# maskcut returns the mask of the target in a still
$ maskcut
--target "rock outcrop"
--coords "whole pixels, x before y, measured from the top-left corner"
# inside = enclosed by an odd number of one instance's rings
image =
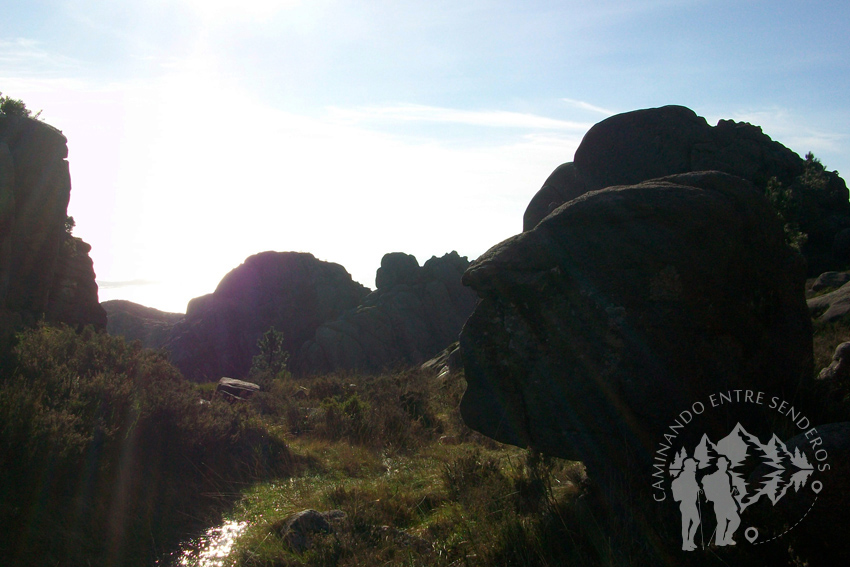
[[[98,301],[98,288],[93,267],[93,262],[90,257],[91,245],[78,238],[69,236],[63,240],[61,251],[58,258],[53,282],[48,299],[48,307],[45,316],[48,321],[62,322],[79,328],[90,324],[101,330],[107,328],[107,314]]]
[[[392,253],[384,256],[376,275],[377,290],[367,296],[358,307],[319,327],[313,338],[302,347],[299,357],[300,369],[305,372],[319,373],[342,369],[377,372],[394,365],[419,365],[432,357],[456,340],[465,321],[472,312],[477,300],[475,294],[461,284],[461,276],[469,264],[467,259],[453,252],[439,258],[433,257],[420,267],[415,257],[401,253]]]
[[[807,304],[812,316],[822,323],[830,323],[845,318],[850,312],[850,283],[846,283],[836,290],[807,300]]]
[[[101,303],[107,315],[107,332],[111,335],[121,335],[128,341],[139,340],[144,347],[156,349],[163,348],[167,343],[173,327],[183,318],[185,314],[165,312],[124,300],[112,300]]]
[[[97,289],[88,253],[90,246],[69,236],[65,226],[71,187],[67,155],[67,140],[58,130],[37,120],[0,114],[0,342],[15,330],[32,325],[43,317],[76,325],[92,324],[101,330],[106,324],[106,317],[97,300]]]
[[[272,325],[284,335],[284,349],[295,354],[304,342],[312,338],[321,324],[337,318],[344,312],[357,306],[369,290],[353,280],[343,266],[318,260],[309,253],[283,252],[264,252],[250,257],[224,277],[213,293],[193,300],[189,303],[185,318],[174,326],[166,347],[171,352],[171,360],[187,378],[200,381],[216,381],[223,376],[245,377],[250,367],[254,355],[258,354],[257,341]]]
[[[756,126],[722,119],[714,128],[688,108],[677,106],[667,106],[615,115],[597,124],[588,131],[575,153],[574,161],[561,165],[550,176],[528,205],[523,220],[524,231],[530,230],[558,206],[587,192],[611,186],[632,184],[669,175],[698,171],[717,170],[746,179],[763,191],[772,177],[786,188],[793,186],[794,217],[785,220],[796,222],[808,238],[802,249],[808,261],[808,271],[813,276],[850,261],[850,205],[846,184],[837,174],[819,171],[816,163],[807,171],[807,162],[781,144],[772,140]]]
[[[665,429],[684,409],[716,392],[738,389],[764,390],[791,400],[812,378],[812,330],[804,298],[805,272],[802,258],[785,244],[781,224],[765,198],[746,181],[718,171],[679,175],[587,193],[564,204],[530,230],[496,245],[471,265],[462,278],[482,299],[459,336],[468,387],[460,406],[467,425],[499,441],[531,447],[559,457],[583,461],[596,479],[612,470],[649,470],[650,455]],[[710,420],[737,420],[756,434],[767,422],[760,406],[750,404],[751,415],[728,415],[720,407],[702,420],[700,430],[706,431]],[[631,179],[659,172],[652,168]]]
[[[831,288],[836,289],[841,287],[850,281],[850,272],[833,272],[826,272],[819,275],[812,284],[811,289],[812,292],[820,292]]]

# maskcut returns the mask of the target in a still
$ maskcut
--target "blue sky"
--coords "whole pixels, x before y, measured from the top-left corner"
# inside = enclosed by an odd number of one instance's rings
[[[572,2],[255,0],[5,1],[0,22],[0,92],[22,100],[68,136],[73,189],[69,211],[77,221],[76,234],[90,242],[103,299],[124,298],[167,310],[182,311],[189,298],[212,291],[222,276],[251,254],[267,249],[308,251],[345,266],[358,281],[370,286],[383,253],[405,250],[422,261],[454,249],[472,259],[519,229],[526,204],[554,167],[569,160],[588,127],[613,113],[667,104],[687,105],[713,124],[723,118],[749,121],[801,155],[810,150],[845,176],[850,169],[850,72],[850,2],[834,2],[637,0],[629,2]]]

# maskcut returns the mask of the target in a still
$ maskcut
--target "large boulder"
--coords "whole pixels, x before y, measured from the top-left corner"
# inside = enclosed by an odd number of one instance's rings
[[[807,300],[807,304],[812,316],[822,323],[831,323],[845,318],[850,312],[850,283],[846,283],[836,290]]]
[[[67,207],[70,197],[71,186],[67,156],[67,140],[61,132],[42,122],[30,118],[0,114],[0,343],[5,343],[12,332],[34,324],[43,318],[78,325],[92,324],[99,329],[105,328],[106,317],[97,300],[97,287],[88,254],[90,247],[78,239],[72,238],[66,230]]]
[[[588,131],[575,153],[574,160],[557,168],[529,203],[523,221],[524,230],[530,230],[558,206],[587,192],[615,185],[635,184],[650,179],[687,172],[717,170],[746,179],[763,192],[772,177],[786,187],[793,187],[794,217],[785,220],[798,223],[800,230],[809,236],[802,249],[809,263],[809,273],[813,276],[850,260],[850,203],[846,184],[836,173],[823,171],[819,164],[805,161],[783,145],[770,139],[758,126],[721,119],[714,128],[691,110],[679,105],[621,113],[597,124]]]
[[[366,297],[358,307],[319,327],[311,341],[304,345],[299,356],[301,369],[305,372],[318,373],[341,369],[378,372],[395,365],[420,365],[457,340],[460,330],[477,302],[474,292],[462,286],[461,277],[470,262],[453,251],[439,258],[433,256],[421,268],[413,255],[394,253],[385,255],[376,276],[377,290]]]
[[[591,192],[565,203],[530,230],[498,244],[473,263],[462,278],[482,298],[459,337],[468,387],[461,404],[462,419],[472,428],[502,442],[531,447],[559,457],[584,461],[591,475],[602,476],[613,470],[648,471],[654,447],[679,413],[716,392],[738,389],[762,390],[790,400],[812,380],[812,330],[804,298],[805,272],[803,259],[785,244],[782,226],[766,200],[747,181],[717,171],[679,175]],[[775,418],[766,419],[764,406],[748,405],[751,415],[728,414],[723,407],[702,418],[727,428],[726,420],[737,419],[755,435]]]
[[[253,356],[258,355],[257,340],[272,326],[284,334],[284,350],[296,354],[304,342],[312,338],[321,323],[335,319],[347,310],[356,307],[369,290],[353,280],[341,265],[321,261],[307,253],[285,252],[264,252],[252,256],[225,276],[212,294],[191,301],[184,319],[174,326],[166,347],[171,352],[171,360],[188,378],[199,381],[214,381],[223,376],[244,377],[249,371]]]
[[[125,300],[111,300],[100,303],[107,315],[107,332],[114,336],[122,336],[128,341],[139,340],[144,347],[158,349],[165,346],[173,328],[183,318],[185,314],[165,312]]]
[[[830,288],[835,289],[839,288],[850,281],[850,272],[838,272],[833,271],[820,274],[814,281],[811,286],[811,292],[819,292],[830,289]]]

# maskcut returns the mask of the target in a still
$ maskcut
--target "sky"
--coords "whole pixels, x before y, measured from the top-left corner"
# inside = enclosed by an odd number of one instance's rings
[[[687,105],[713,125],[722,118],[751,122],[802,156],[810,150],[831,170],[850,175],[850,1],[650,0],[615,1],[199,0],[4,0],[0,20],[0,92],[24,102],[67,136],[72,183],[69,212],[76,220],[75,234],[90,243],[102,301],[121,298],[168,311],[183,312],[189,299],[213,291],[221,278],[251,255],[265,250],[302,251],[344,266],[354,279],[371,288],[383,254],[398,251],[415,254],[420,263],[453,250],[473,260],[495,244],[521,231],[524,208],[554,168],[569,160],[589,127],[614,113],[673,104]]]

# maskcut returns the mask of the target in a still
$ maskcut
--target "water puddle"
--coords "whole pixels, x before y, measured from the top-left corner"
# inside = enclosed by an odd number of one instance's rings
[[[202,535],[182,545],[180,551],[176,552],[167,560],[159,563],[164,567],[225,567],[225,562],[235,542],[247,526],[248,522],[239,522],[231,521],[209,529]]]

